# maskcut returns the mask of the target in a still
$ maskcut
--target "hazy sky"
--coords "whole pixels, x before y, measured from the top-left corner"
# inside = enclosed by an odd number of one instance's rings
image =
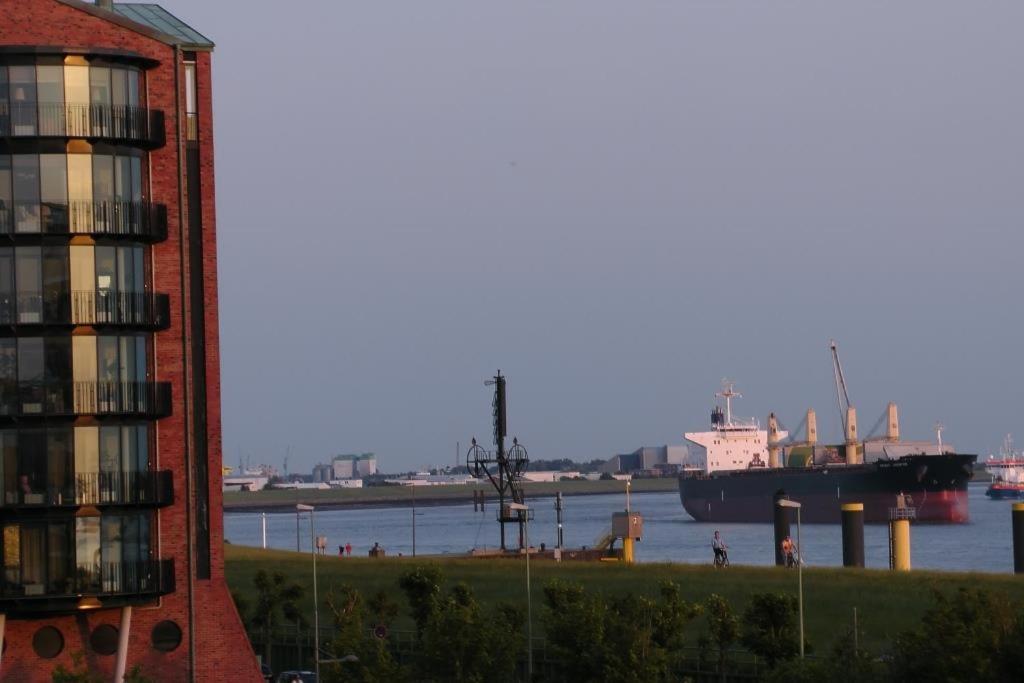
[[[840,434],[827,340],[837,338],[862,431],[872,426],[889,399],[899,401],[905,436],[930,439],[937,419],[960,450],[988,454],[1012,431],[1024,445],[1024,90],[1024,4],[1017,2],[505,2],[227,2],[164,0],[165,6],[218,43],[214,61],[225,459],[280,462],[289,446],[293,472],[342,452],[374,451],[386,471],[454,462],[456,441],[490,440],[490,390],[482,382],[499,367],[509,378],[509,425],[535,458],[591,459],[647,445],[681,443],[683,430],[704,429],[722,376],[734,378],[745,395],[735,410],[763,418],[773,409],[793,428],[807,407],[817,407],[823,437]]]

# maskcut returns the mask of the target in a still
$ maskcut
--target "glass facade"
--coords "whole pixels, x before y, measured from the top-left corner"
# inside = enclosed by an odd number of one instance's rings
[[[0,592],[5,597],[68,596],[138,591],[154,576],[156,508],[169,502],[171,473],[156,471],[154,420],[164,413],[156,407],[153,370],[154,293],[150,290],[152,241],[163,238],[148,227],[153,218],[147,195],[147,151],[150,114],[143,106],[144,72],[135,67],[70,56],[0,57],[0,65],[0,260],[0,528],[4,579]]]
[[[115,222],[130,219],[130,213],[139,211],[145,197],[141,152],[126,151],[118,154],[0,154],[0,233],[82,233],[108,233],[113,231]]]
[[[146,133],[148,127],[145,112],[140,108],[141,72],[135,68],[52,63],[38,64],[0,65],[0,136],[21,137],[105,137],[135,139]]]
[[[111,593],[129,589],[139,584],[138,575],[151,565],[151,530],[153,526],[152,512],[134,511],[73,517],[62,519],[29,519],[7,520],[2,521],[4,587],[5,593],[26,596],[53,594],[60,595],[80,593]]]

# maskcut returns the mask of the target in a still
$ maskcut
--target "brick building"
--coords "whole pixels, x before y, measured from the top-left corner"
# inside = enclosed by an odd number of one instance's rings
[[[223,578],[220,397],[210,57],[213,43],[157,5],[69,0],[7,0],[0,3],[0,529],[3,573],[0,585],[0,680],[49,681],[53,670],[81,655],[85,666],[113,678],[127,668],[159,681],[259,681],[257,663]]]

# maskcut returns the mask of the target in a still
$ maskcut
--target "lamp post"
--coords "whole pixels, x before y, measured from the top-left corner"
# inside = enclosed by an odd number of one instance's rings
[[[529,508],[526,504],[514,503],[507,504],[509,509],[519,511],[524,517],[524,536],[526,552],[526,581],[527,603],[527,653],[528,675],[527,680],[532,680],[533,668],[532,645],[532,602],[530,584],[530,549],[528,537]]]
[[[300,513],[309,511],[310,519],[312,560],[313,566],[313,591],[314,613],[314,657],[316,680],[320,680],[319,624],[319,615],[317,582],[316,559],[317,553],[315,531],[314,512],[315,508],[311,505],[297,504],[296,508],[297,520]]]
[[[787,499],[780,499],[777,504],[781,507],[790,508],[795,508],[797,512],[797,531],[798,535],[797,544],[798,577],[799,628],[799,648],[801,660],[804,658],[804,623],[803,602],[802,579],[802,556],[801,533],[801,503]]]

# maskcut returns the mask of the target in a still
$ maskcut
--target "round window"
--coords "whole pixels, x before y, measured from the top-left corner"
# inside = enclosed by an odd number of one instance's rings
[[[59,655],[63,649],[64,645],[64,640],[60,631],[56,628],[52,626],[45,626],[36,631],[33,637],[32,643],[34,651],[40,658],[51,659]]]
[[[181,644],[182,638],[182,633],[181,629],[176,622],[169,620],[159,622],[154,627],[151,635],[153,648],[163,652],[170,652],[176,649]]]
[[[96,627],[92,632],[90,636],[90,644],[92,649],[97,653],[103,655],[112,655],[117,651],[119,635],[118,629],[112,625],[108,624],[103,624]]]

